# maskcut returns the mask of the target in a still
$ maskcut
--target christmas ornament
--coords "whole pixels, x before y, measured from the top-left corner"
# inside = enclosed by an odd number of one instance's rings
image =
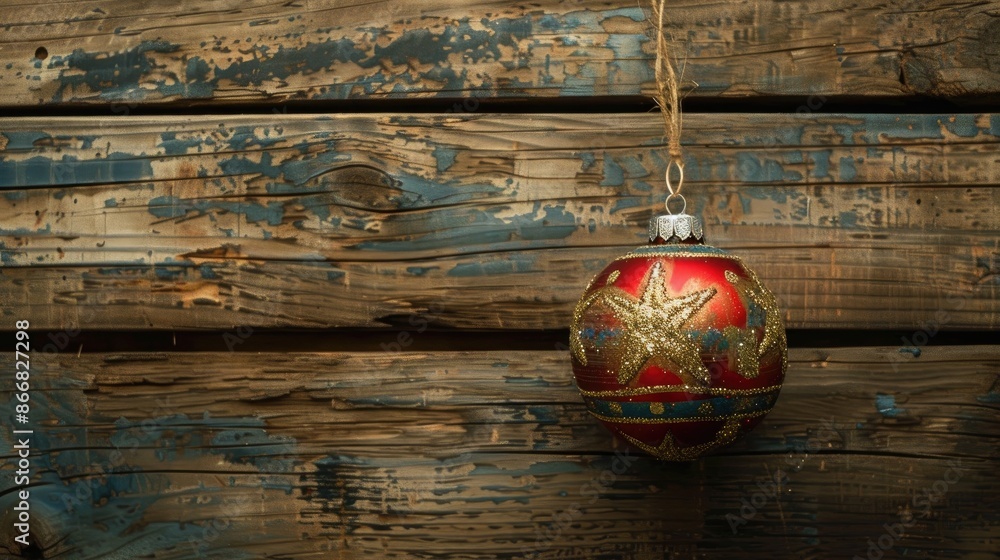
[[[630,444],[660,458],[675,461],[688,461],[728,444],[754,427],[773,406],[783,381],[787,363],[785,333],[774,297],[737,256],[703,243],[702,226],[695,216],[680,214],[653,217],[650,224],[650,242],[615,260],[595,277],[575,309],[570,337],[574,376],[590,413]]]
[[[703,227],[698,219],[685,213],[686,202],[680,192],[683,182],[676,80],[664,56],[662,3],[655,12],[661,20],[658,65],[659,102],[671,137],[671,161],[667,170],[667,214],[652,217],[649,227],[649,243],[615,260],[593,279],[575,309],[570,330],[570,343],[575,380],[590,413],[632,446],[665,460],[688,461],[727,445],[759,423],[776,401],[787,367],[786,338],[776,300],[738,257],[704,243]],[[680,178],[676,190],[670,180],[670,167],[676,167]],[[670,209],[671,203],[684,205],[676,215]]]

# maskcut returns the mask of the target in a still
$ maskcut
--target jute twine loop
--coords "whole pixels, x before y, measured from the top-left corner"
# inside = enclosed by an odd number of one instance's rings
[[[683,156],[680,139],[682,130],[678,78],[670,57],[665,29],[665,10],[666,0],[651,0],[654,19],[657,23],[657,44],[655,74],[657,90],[654,100],[659,108],[664,120],[668,143],[668,153],[670,157],[666,172],[666,182],[669,193],[667,201],[668,213],[670,199],[681,198],[686,209],[686,202],[681,194],[684,179]],[[678,171],[678,180],[675,186],[670,177],[671,167],[676,167]]]

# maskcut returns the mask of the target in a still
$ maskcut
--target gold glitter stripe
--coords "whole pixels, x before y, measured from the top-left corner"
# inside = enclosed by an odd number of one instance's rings
[[[750,389],[733,389],[700,387],[685,385],[672,385],[641,387],[636,389],[614,390],[591,391],[580,389],[580,393],[584,396],[593,397],[606,397],[627,396],[646,395],[655,393],[684,391],[694,394],[704,394],[721,396],[757,395],[780,391],[782,384]]]
[[[738,420],[762,416],[770,412],[771,408],[754,412],[712,417],[669,418],[646,418],[624,417],[609,417],[587,410],[591,415],[600,420],[615,423],[642,424],[688,423],[693,422]]]
[[[648,253],[632,251],[624,255],[615,259],[615,261],[619,261],[634,258],[655,258],[678,257],[713,258],[720,258],[733,260],[742,263],[740,256],[727,253],[718,254],[712,253],[678,252],[672,252],[659,254],[653,253]]]

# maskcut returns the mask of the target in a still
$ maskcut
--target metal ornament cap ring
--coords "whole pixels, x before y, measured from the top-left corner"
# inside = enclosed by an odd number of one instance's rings
[[[658,238],[665,242],[693,240],[699,242],[704,242],[704,235],[702,223],[697,217],[688,214],[683,213],[679,214],[660,215],[652,217],[649,224],[649,242],[654,243]]]

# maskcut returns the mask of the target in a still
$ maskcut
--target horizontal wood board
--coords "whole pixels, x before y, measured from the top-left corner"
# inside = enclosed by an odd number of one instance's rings
[[[449,98],[522,98],[639,96],[653,91],[651,28],[639,2],[586,0],[568,1],[544,0],[530,4],[449,0],[360,2],[335,0],[166,3],[151,10],[148,3],[132,0],[71,1],[8,6],[0,26],[0,107],[102,105],[112,114],[125,114],[141,104],[269,104],[420,97]],[[668,3],[666,17],[686,90],[699,97],[795,96],[810,110],[827,96],[968,98],[981,101],[1000,92],[1000,2],[929,2],[918,0],[888,3],[873,0],[816,2],[767,0],[762,2],[694,0]]]
[[[296,353],[35,354],[32,363],[33,528],[46,558],[195,558],[683,558],[866,557],[868,544],[886,532],[884,525],[906,522],[905,533],[893,538],[889,557],[988,558],[996,552],[1000,410],[1000,350],[997,346],[927,347],[917,358],[896,348],[792,349],[788,379],[776,407],[759,428],[725,452],[687,465],[665,465],[623,449],[586,412],[572,382],[567,352]],[[0,468],[0,496],[9,525],[13,471],[9,454]],[[10,394],[1,393],[4,418],[13,414]],[[13,370],[13,355],[0,354],[3,370]],[[14,443],[4,430],[5,448]]]
[[[422,324],[448,328],[566,328],[572,307],[590,278],[615,257],[642,243],[648,216],[661,210],[665,194],[662,125],[654,114],[432,116],[375,114],[359,116],[244,116],[16,119],[0,127],[0,295],[5,318],[31,317],[34,328],[223,329],[238,325],[273,327],[359,327]],[[789,328],[991,329],[1000,325],[1000,195],[1000,115],[823,115],[689,114],[686,118],[686,192],[690,210],[706,220],[708,241],[742,256],[777,295]]]

